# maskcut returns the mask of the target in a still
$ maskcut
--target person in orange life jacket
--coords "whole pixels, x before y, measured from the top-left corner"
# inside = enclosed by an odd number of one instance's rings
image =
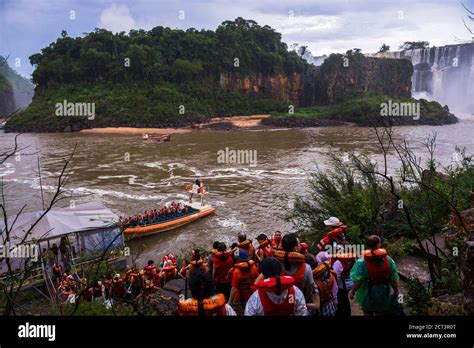
[[[270,240],[272,248],[276,250],[282,250],[282,244],[281,246],[282,238],[282,233],[279,231],[275,231],[271,236]]]
[[[332,266],[335,273],[337,277],[338,289],[337,300],[338,298],[338,303],[336,315],[339,316],[351,316],[351,305],[349,299],[349,292],[353,285],[353,283],[350,277],[350,272],[356,261],[356,253],[338,253],[335,257],[335,261]]]
[[[315,315],[319,314],[323,316],[335,316],[337,308],[337,297],[338,287],[335,275],[330,265],[329,261],[326,261],[322,264],[317,266],[313,269],[314,285],[313,289],[312,300],[307,306],[310,314]]]
[[[258,241],[259,245],[257,249],[256,256],[258,262],[262,262],[264,258],[272,256],[274,252],[270,242],[265,234],[261,234],[255,239]]]
[[[213,265],[212,263],[212,259],[215,253],[217,253],[218,250],[217,249],[220,242],[216,241],[215,241],[212,246],[212,248],[209,253],[208,260],[209,270],[212,274],[212,269]]]
[[[176,278],[177,274],[177,271],[176,267],[171,259],[169,259],[164,262],[163,267],[160,273],[160,278],[162,279],[161,284],[161,286],[163,286],[169,281]]]
[[[255,260],[255,250],[252,244],[251,240],[247,239],[247,237],[245,233],[241,232],[238,235],[238,243],[239,241],[238,247],[239,251],[242,250],[246,250],[249,255],[250,259]]]
[[[225,302],[225,298],[223,294],[218,294],[213,296],[213,280],[211,274],[198,267],[198,269],[189,274],[188,283],[192,298],[190,299],[180,299],[178,306],[178,315],[183,316],[236,316],[235,312],[231,306]]]
[[[299,316],[306,316],[308,313],[304,296],[300,289],[294,285],[294,279],[290,276],[283,276],[281,263],[275,257],[268,257],[263,260],[260,266],[262,273],[256,280],[256,291],[250,296],[245,307],[244,316],[288,316],[292,315]]]
[[[233,268],[229,273],[231,276],[231,285],[232,287],[228,302],[231,306],[235,300],[245,305],[246,302],[253,292],[252,287],[259,274],[256,266],[255,265],[254,261],[250,259],[246,251],[243,250],[239,252],[239,255]]]
[[[122,299],[125,297],[126,291],[124,283],[124,279],[119,276],[121,275],[117,273],[114,277],[110,288],[109,297],[113,299]]]
[[[153,260],[149,260],[147,263],[147,266],[144,267],[145,273],[145,275],[146,279],[151,280],[153,279],[153,275],[156,271],[156,267]]]
[[[293,276],[295,284],[305,295],[305,299],[310,299],[313,291],[314,282],[311,268],[305,261],[305,256],[297,252],[299,249],[299,241],[295,234],[291,233],[284,236],[282,242],[283,251],[275,251],[274,256],[280,261],[283,268],[283,275]]]
[[[343,225],[343,223],[336,217],[331,217],[323,222],[332,230],[326,234],[320,241],[318,244],[319,251],[325,251],[328,246],[335,244],[347,244],[347,241],[345,239],[345,231],[347,230],[347,226]]]
[[[352,288],[349,293],[349,297],[353,300],[356,296],[356,301],[361,304],[365,316],[379,316],[387,314],[390,306],[390,288],[393,288],[394,296],[398,296],[398,281],[399,277],[396,265],[392,258],[388,256],[386,250],[380,248],[381,242],[380,236],[372,235],[367,238],[367,246],[369,249],[364,252],[364,257],[357,260],[350,272],[350,277],[354,283]]]
[[[226,244],[222,242],[218,244],[217,251],[214,255],[212,259],[213,267],[212,275],[216,286],[216,292],[224,294],[227,302],[229,298],[231,287],[231,283],[227,276],[229,270],[233,267],[234,261],[231,252],[227,251]]]
[[[201,257],[199,249],[193,249],[191,253],[192,254],[190,264],[190,266],[187,272],[187,278],[192,273],[200,269],[202,269],[205,273],[207,270],[207,268],[205,264],[204,265],[204,261]]]

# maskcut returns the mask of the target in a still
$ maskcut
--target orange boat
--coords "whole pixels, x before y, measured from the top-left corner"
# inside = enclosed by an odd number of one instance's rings
[[[142,140],[145,141],[164,142],[169,142],[171,138],[169,134],[154,134],[144,133],[142,136]]]
[[[213,214],[216,209],[207,204],[203,206],[199,203],[191,203],[189,206],[191,211],[185,214],[175,217],[167,219],[163,219],[147,225],[140,226],[126,227],[124,230],[124,234],[126,238],[147,236],[156,234],[183,226],[204,217]]]

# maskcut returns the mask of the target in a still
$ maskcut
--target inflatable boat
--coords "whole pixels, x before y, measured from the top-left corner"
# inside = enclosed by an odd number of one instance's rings
[[[124,234],[126,238],[139,237],[157,234],[166,231],[178,228],[185,225],[212,214],[215,212],[216,209],[207,204],[202,206],[200,203],[190,203],[189,206],[188,212],[179,214],[171,217],[158,217],[156,220],[149,224],[144,225],[132,226],[124,228]]]

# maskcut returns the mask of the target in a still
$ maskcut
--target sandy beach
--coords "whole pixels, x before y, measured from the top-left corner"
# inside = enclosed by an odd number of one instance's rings
[[[173,128],[147,128],[125,127],[116,127],[94,128],[81,130],[80,132],[85,133],[121,134],[137,134],[150,133],[173,134],[182,134],[201,129],[205,129],[208,125],[223,123],[231,123],[233,126],[241,128],[251,128],[260,127],[262,119],[270,117],[269,113],[260,115],[238,116],[213,118],[206,122],[200,124],[200,127],[193,128],[189,127]]]

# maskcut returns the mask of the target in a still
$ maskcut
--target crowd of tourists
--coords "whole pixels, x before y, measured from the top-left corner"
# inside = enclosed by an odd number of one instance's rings
[[[345,252],[343,246],[348,244],[346,237],[347,227],[336,218],[332,217],[324,222],[329,230],[318,244],[313,254],[306,243],[302,242],[296,233],[283,234],[278,230],[269,237],[263,234],[257,236],[255,245],[244,233],[239,233],[237,242],[228,249],[225,243],[215,241],[207,259],[203,259],[198,250],[193,250],[191,259],[183,275],[187,278],[191,294],[190,298],[180,300],[178,308],[179,315],[234,315],[238,313],[248,316],[285,316],[289,315],[304,316],[314,315],[325,316],[351,316],[351,300],[356,297],[365,315],[387,315],[392,297],[396,298],[398,294],[398,275],[394,261],[381,246],[381,239],[375,235],[368,236],[364,254],[360,257],[354,252]]]
[[[237,241],[228,248],[224,242],[215,241],[208,254],[194,248],[188,258],[179,265],[172,254],[165,255],[158,266],[151,259],[143,269],[130,268],[123,276],[118,274],[85,290],[80,287],[87,282],[81,279],[77,284],[74,278],[64,274],[61,281],[64,300],[81,291],[87,294],[82,296],[89,301],[100,300],[111,300],[151,293],[157,288],[162,287],[170,280],[178,278],[185,279],[190,295],[186,294],[178,303],[178,315],[207,315],[284,316],[288,315],[305,316],[313,315],[324,316],[351,316],[351,299],[356,299],[365,315],[387,315],[391,299],[398,295],[398,273],[394,261],[381,246],[381,239],[375,235],[368,236],[366,243],[366,249],[361,257],[351,252],[327,252],[349,244],[346,238],[347,228],[336,218],[332,217],[324,222],[330,228],[313,252],[295,233],[284,234],[277,230],[269,236],[262,234],[257,236],[255,245],[244,233],[238,233]]]

